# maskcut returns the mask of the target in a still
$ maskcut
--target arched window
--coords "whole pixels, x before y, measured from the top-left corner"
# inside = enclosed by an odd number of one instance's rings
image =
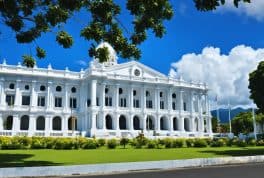
[[[25,115],[21,117],[20,124],[20,130],[28,130],[29,128],[29,116],[27,115]]]
[[[45,91],[46,89],[47,88],[43,85],[40,86],[40,91]]]
[[[14,89],[15,88],[15,84],[14,83],[10,83],[9,88],[10,89]]]
[[[56,89],[57,92],[61,92],[62,90],[61,86],[57,86]]]
[[[29,85],[25,85],[25,90],[29,90]]]
[[[126,130],[127,128],[126,117],[123,115],[122,114],[119,118],[119,126],[120,130]]]
[[[77,118],[73,116],[69,118],[68,121],[68,130],[73,130],[74,127],[74,130],[77,130]]]
[[[39,116],[36,121],[36,130],[45,130],[45,117],[41,116]]]
[[[198,118],[195,118],[195,123],[194,121],[195,127],[194,126],[195,130],[195,131],[199,131],[199,123]]]
[[[113,124],[112,117],[110,115],[106,115],[105,120],[106,120],[105,124],[106,122],[106,129],[108,129],[112,130],[113,128]]]
[[[178,125],[178,120],[175,116],[173,119],[173,130],[179,130]]]
[[[165,117],[161,117],[160,122],[160,129],[163,130],[169,130],[168,121],[169,120]]]
[[[148,115],[146,121],[146,129],[149,130],[154,130],[154,118],[152,116]]]
[[[133,126],[134,130],[141,130],[140,127],[140,120],[138,116],[134,116],[133,121]]]
[[[185,131],[188,131],[189,133],[190,129],[190,122],[188,118],[184,118],[184,127]]]
[[[4,122],[3,125],[4,130],[12,130],[13,124],[13,116],[8,116]]]
[[[76,93],[76,88],[74,87],[72,87],[71,90],[72,93]]]
[[[54,130],[58,130],[58,131],[62,130],[62,122],[60,117],[58,116],[57,116],[53,118],[52,123],[52,129]]]

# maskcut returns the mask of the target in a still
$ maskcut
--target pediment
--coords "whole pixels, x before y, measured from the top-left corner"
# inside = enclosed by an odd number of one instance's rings
[[[167,76],[145,65],[135,61],[131,61],[131,62],[124,63],[115,65],[110,67],[106,67],[104,71],[104,72],[106,75],[108,74],[124,76],[130,76],[142,78],[160,78],[164,79],[168,77]]]

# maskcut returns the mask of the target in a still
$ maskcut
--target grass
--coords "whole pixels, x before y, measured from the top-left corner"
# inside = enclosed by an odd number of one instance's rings
[[[87,164],[106,163],[127,162],[144,161],[167,160],[187,159],[194,158],[205,158],[214,157],[235,156],[258,155],[264,154],[264,146],[262,147],[246,147],[242,148],[236,147],[200,148],[187,148],[165,149],[136,149],[126,148],[128,149],[119,148],[111,150],[104,148],[97,149],[93,150],[50,150],[46,149],[42,150],[0,150],[0,167],[8,167],[31,166],[47,166],[66,165]]]

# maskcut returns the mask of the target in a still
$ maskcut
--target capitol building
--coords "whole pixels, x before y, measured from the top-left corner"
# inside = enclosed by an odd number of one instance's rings
[[[116,54],[114,50],[107,42],[101,44],[96,48],[107,47],[110,53],[107,61],[99,64],[98,59],[93,59],[87,69],[79,72],[69,71],[67,67],[65,70],[53,70],[50,64],[47,68],[27,68],[20,65],[7,65],[6,60],[0,66],[0,136],[41,136],[70,137],[81,136],[101,138],[122,137],[132,138],[137,136],[141,133],[148,137],[163,137],[163,136],[192,138],[201,137],[212,137],[212,128],[210,110],[208,99],[208,85],[201,83],[187,82],[181,79],[173,79],[136,61],[132,61],[118,64]]]

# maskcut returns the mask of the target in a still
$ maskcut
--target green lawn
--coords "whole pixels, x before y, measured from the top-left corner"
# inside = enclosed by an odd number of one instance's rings
[[[126,162],[143,161],[168,160],[198,158],[218,157],[229,156],[259,155],[264,154],[264,147],[247,147],[243,148],[233,147],[211,148],[187,148],[165,149],[125,149],[119,148],[111,150],[104,148],[93,150],[47,150],[49,149],[41,150],[0,150],[0,167],[32,166],[40,166],[63,165],[86,164],[103,163]]]

